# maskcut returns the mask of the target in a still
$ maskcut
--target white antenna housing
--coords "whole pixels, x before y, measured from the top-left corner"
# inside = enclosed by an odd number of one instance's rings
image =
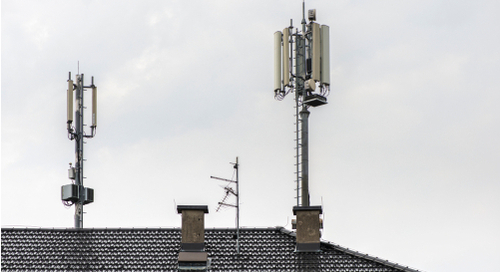
[[[290,83],[290,76],[289,63],[290,65],[289,54],[289,28],[285,28],[283,31],[283,86],[288,86]]]
[[[274,33],[274,91],[281,90],[281,46],[282,32],[278,31]]]
[[[70,78],[70,80],[68,80],[67,100],[67,122],[68,124],[72,123],[73,119],[73,82]]]
[[[92,126],[90,126],[95,128],[97,125],[97,88],[96,86],[92,86]]]
[[[329,26],[325,25],[322,25],[321,28],[321,85],[330,85],[330,67],[329,40]]]
[[[320,39],[320,29],[319,24],[311,22],[312,34],[312,74],[311,78],[315,80],[316,82],[320,81],[321,69],[320,58],[321,60]]]
[[[311,90],[311,91],[315,91],[316,85],[315,81],[313,80],[315,79],[310,79],[306,81],[305,82],[305,88]]]

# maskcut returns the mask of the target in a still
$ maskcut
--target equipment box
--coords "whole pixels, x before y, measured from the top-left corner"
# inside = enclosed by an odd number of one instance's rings
[[[70,184],[62,186],[61,191],[62,200],[65,201],[69,201],[74,202],[78,201],[79,197],[78,186],[74,184]]]

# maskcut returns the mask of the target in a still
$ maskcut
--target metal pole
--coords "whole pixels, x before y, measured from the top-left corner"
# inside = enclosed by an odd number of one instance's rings
[[[308,122],[309,112],[306,105],[302,103],[302,110],[300,111],[301,133],[300,144],[301,156],[301,206],[309,206],[308,174]],[[297,44],[299,47],[297,51],[297,73],[298,77],[297,92],[297,98],[302,95],[302,101],[305,101],[306,94],[305,85],[305,77],[307,73],[306,60],[306,30],[305,7],[305,2],[303,2],[303,18],[301,22],[302,26],[302,35],[297,37]]]
[[[83,128],[83,101],[84,77],[82,73],[81,75],[77,75],[77,87],[76,94],[77,106],[77,110],[75,118],[75,126],[76,132],[75,147],[75,163],[76,169],[75,182],[78,187],[79,195],[79,200],[75,204],[75,228],[83,228],[83,196],[84,192],[83,181]]]
[[[296,106],[295,104],[296,128],[296,180],[296,190],[297,206],[300,206],[300,190],[301,182],[300,155],[301,150],[300,145],[300,128],[299,121],[300,123],[299,108],[300,104],[299,103],[299,95],[297,90],[295,93],[295,98]]]
[[[237,200],[236,204],[237,214],[237,254],[240,254],[240,250],[239,239],[240,235],[239,230],[239,191],[239,170],[238,157],[236,157],[236,163],[234,167],[235,167],[236,171],[236,196]]]
[[[302,177],[301,190],[302,190],[301,194],[302,200],[302,206],[309,206],[309,201],[308,178],[308,122],[309,112],[305,106],[300,112],[301,122],[301,147],[302,145],[301,151],[301,155]]]

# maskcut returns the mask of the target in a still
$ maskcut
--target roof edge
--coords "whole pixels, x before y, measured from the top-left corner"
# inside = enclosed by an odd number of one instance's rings
[[[388,260],[383,260],[383,259],[356,251],[350,249],[333,243],[322,239],[320,239],[320,244],[331,246],[336,249],[345,253],[376,262],[404,271],[409,272],[423,272],[418,270],[392,262]],[[280,231],[285,234],[296,237],[296,233],[290,230],[288,230],[283,227],[275,227]]]
[[[19,231],[74,231],[120,231],[143,230],[153,231],[156,230],[181,230],[181,227],[124,227],[126,228],[119,227],[115,227],[85,228],[81,228],[77,229],[68,227],[69,228],[59,227],[22,227],[2,227],[0,231],[12,231],[10,230]],[[240,230],[245,231],[275,231],[280,230],[281,227],[240,227]],[[232,230],[236,231],[236,228],[227,228],[216,227],[212,228],[205,228],[205,231],[227,231]]]
[[[142,230],[180,230],[180,227],[155,227],[151,228],[145,227],[130,227],[126,228],[116,227],[106,228],[108,227],[94,228],[77,228],[51,227],[53,228],[47,227],[2,227],[0,231],[78,231],[82,232],[95,231],[119,231]]]

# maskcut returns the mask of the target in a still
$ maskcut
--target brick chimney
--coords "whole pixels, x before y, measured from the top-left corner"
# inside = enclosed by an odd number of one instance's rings
[[[203,267],[207,267],[207,263],[208,257],[207,252],[204,251],[205,248],[204,243],[204,232],[205,228],[204,223],[204,214],[208,212],[208,206],[204,205],[177,205],[177,212],[182,214],[181,243],[179,255],[179,270],[187,270],[195,268],[199,269]]]
[[[301,252],[314,252],[320,250],[320,229],[321,227],[319,215],[322,214],[322,206],[296,206],[292,209],[295,216],[296,214],[296,251]]]

